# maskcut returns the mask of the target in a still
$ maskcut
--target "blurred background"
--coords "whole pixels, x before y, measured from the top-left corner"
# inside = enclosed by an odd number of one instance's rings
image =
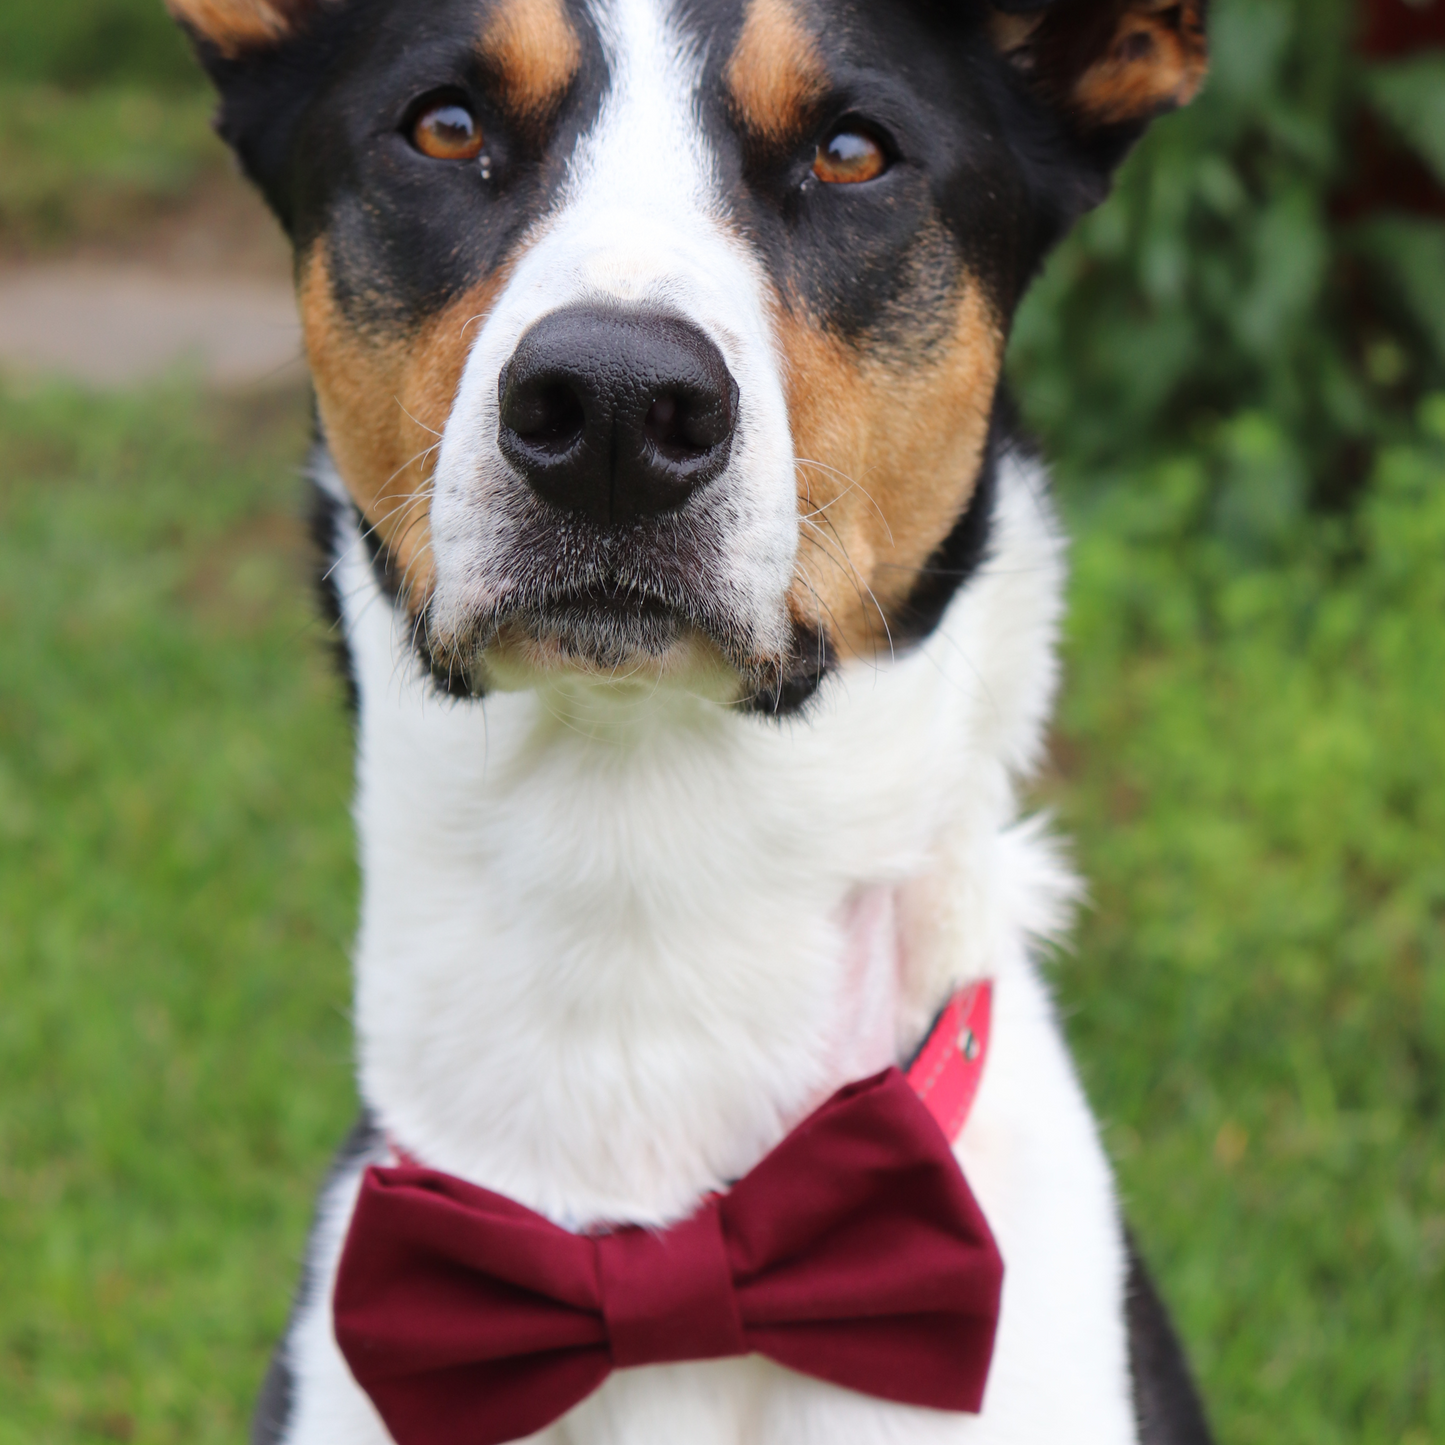
[[[1222,1443],[1432,1445],[1445,1429],[1445,0],[1214,0],[1214,78],[1194,109],[1159,126],[1125,168],[1118,191],[1055,259],[1018,323],[1013,382],[1052,459],[1074,544],[1066,683],[1048,771],[1034,796],[1073,838],[1092,895],[1073,950],[1053,963],[1057,991],[1136,1229],[1188,1340]],[[206,127],[211,102],[158,0],[0,0],[0,1442],[237,1442],[293,1285],[313,1191],[352,1113],[345,954],[355,915],[348,725],[309,598],[299,468],[309,423],[283,247]]]

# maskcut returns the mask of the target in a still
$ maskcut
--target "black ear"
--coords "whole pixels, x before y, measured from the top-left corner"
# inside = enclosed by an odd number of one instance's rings
[[[1209,67],[1205,23],[1208,0],[993,0],[992,32],[999,49],[1036,95],[1054,109],[1082,143],[1108,165],[1116,163],[1154,117],[1189,103],[1199,91]]]
[[[233,60],[248,53],[273,48],[292,36],[323,0],[166,0],[167,9],[191,36],[204,64],[215,58]]]
[[[348,11],[346,0],[166,0],[168,10],[190,37],[197,56],[221,95],[214,128],[235,152],[246,174],[260,189],[292,239],[298,239],[288,165],[293,131],[315,87],[324,81],[332,57],[333,33]]]

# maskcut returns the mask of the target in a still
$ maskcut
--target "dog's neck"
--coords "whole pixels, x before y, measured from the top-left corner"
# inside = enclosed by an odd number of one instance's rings
[[[910,657],[844,669],[804,719],[777,724],[680,691],[574,681],[459,704],[434,697],[408,652],[408,628],[379,593],[354,530],[341,539],[338,578],[360,695],[358,823],[365,894],[356,959],[361,1091],[383,1126],[422,1160],[506,1193],[574,1228],[600,1220],[667,1221],[750,1168],[785,1131],[838,1086],[906,1055],[954,984],[993,971],[998,954],[1056,923],[1064,880],[1017,824],[1013,780],[1032,766],[1050,696],[1061,561],[1036,474],[1005,461],[990,560],[955,601],[938,632]]]

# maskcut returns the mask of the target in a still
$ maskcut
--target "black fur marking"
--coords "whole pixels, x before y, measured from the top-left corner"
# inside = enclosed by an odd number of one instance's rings
[[[275,1352],[262,1385],[253,1419],[250,1445],[280,1445],[289,1426],[294,1405],[295,1384],[288,1357],[290,1339],[300,1319],[313,1303],[317,1284],[313,1267],[319,1219],[314,1218],[308,1239],[304,1264],[285,1333]],[[332,1160],[318,1199],[324,1199],[334,1185],[368,1156],[378,1152],[383,1142],[381,1133],[370,1113],[364,1109]]]
[[[777,285],[794,310],[866,349],[916,356],[938,342],[939,298],[955,289],[960,268],[981,283],[1006,321],[1048,252],[1073,221],[1107,195],[1112,170],[1139,129],[1082,139],[1001,57],[987,29],[990,6],[961,0],[854,6],[830,18],[830,7],[805,5],[828,76],[828,89],[800,117],[792,137],[758,137],[742,132],[730,111],[723,75],[734,47],[741,7],[736,0],[688,0],[684,12],[713,59],[703,91],[704,117],[739,228],[760,251]],[[886,174],[868,184],[828,186],[810,175],[816,144],[846,116],[860,117],[884,138],[894,161]]]
[[[739,711],[780,720],[798,715],[817,694],[835,663],[825,633],[805,624],[794,624],[794,633],[788,653],[766,677],[759,681],[752,692],[738,704]]]
[[[294,1378],[282,1349],[278,1349],[273,1355],[263,1382],[253,1417],[250,1437],[251,1445],[279,1445],[289,1425],[294,1407]]]
[[[339,582],[336,575],[345,519],[354,509],[338,500],[319,483],[313,483],[309,523],[315,558],[315,590],[322,619],[326,625],[329,648],[344,686],[348,710],[354,718],[359,708],[359,691],[354,659],[346,629]]]
[[[1001,390],[993,412],[983,463],[968,503],[947,537],[920,572],[910,596],[890,620],[890,637],[895,647],[913,646],[927,638],[937,627],[958,591],[976,574],[989,555],[998,491],[998,474],[1001,461],[1015,445],[1012,407]]]
[[[366,549],[369,566],[379,591],[395,610],[403,607],[403,572],[390,548],[353,503],[340,501],[319,483],[313,483],[311,533],[316,552],[316,589],[321,614],[327,628],[334,659],[344,683],[349,711],[355,716],[359,708],[359,688],[354,659],[347,632],[336,565],[347,543],[345,529],[348,523],[361,538]],[[480,695],[467,674],[443,666],[430,649],[425,614],[412,628],[415,652],[439,692],[446,696],[472,698]],[[324,444],[318,441],[313,457],[313,472],[324,465]]]
[[[473,669],[453,662],[443,662],[442,658],[431,645],[430,603],[413,628],[413,640],[416,651],[434,688],[439,695],[454,699],[475,699],[484,696],[484,689],[473,675]]]
[[[1126,1307],[1135,1408],[1141,1445],[1214,1445],[1204,1409],[1184,1353],[1165,1306],[1156,1289],[1131,1234],[1127,1241],[1129,1260]]]
[[[414,649],[438,693],[453,698],[475,698],[482,695],[469,670],[443,663],[430,645],[431,631],[428,610],[424,608],[421,616],[412,623],[411,632]],[[370,567],[378,588],[395,610],[405,611],[405,586],[403,572],[393,552],[375,527],[370,526],[359,509],[352,507],[354,522],[366,548]]]
[[[351,509],[352,519],[366,549],[369,565],[379,590],[395,608],[402,605],[405,591],[404,573],[394,553],[376,527],[369,524],[360,510],[353,505]]]

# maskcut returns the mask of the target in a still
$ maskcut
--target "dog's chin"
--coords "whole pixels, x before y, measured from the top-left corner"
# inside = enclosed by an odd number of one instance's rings
[[[797,624],[787,625],[788,646],[782,651],[752,647],[748,629],[702,607],[680,606],[667,599],[600,590],[551,593],[526,604],[499,605],[457,631],[441,637],[426,624],[419,631],[433,676],[449,693],[476,696],[487,692],[535,689],[571,680],[622,691],[677,689],[720,704],[780,715],[794,712],[814,695],[830,665],[830,650],[823,635]]]
[[[568,678],[584,679],[611,687],[675,685],[722,702],[734,702],[747,691],[748,682],[717,631],[656,599],[622,601],[604,596],[558,595],[534,606],[503,610],[472,631],[453,655],[466,658],[466,667],[487,690],[521,690]]]

